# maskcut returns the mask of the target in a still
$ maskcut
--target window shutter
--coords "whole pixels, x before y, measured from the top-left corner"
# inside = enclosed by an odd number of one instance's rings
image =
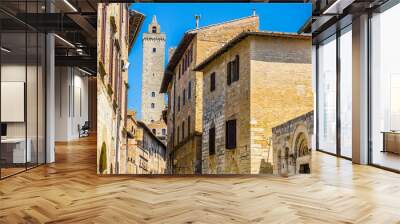
[[[180,111],[180,96],[178,96],[178,111]]]
[[[239,55],[236,55],[235,64],[235,81],[238,81],[239,79]]]
[[[236,148],[236,120],[230,120],[226,122],[226,148],[228,149],[232,149]]]
[[[210,129],[209,130],[209,155],[214,155],[215,153],[215,127],[214,127]]]
[[[180,141],[180,130],[178,125],[177,130],[177,143],[181,142]]]
[[[228,62],[227,67],[227,84],[230,85],[232,80],[231,79],[231,62]]]
[[[185,135],[185,122],[182,122],[182,141],[184,139]]]
[[[183,105],[185,105],[186,101],[186,91],[184,88],[183,92],[183,96],[182,101],[183,99]]]
[[[188,137],[190,135],[191,127],[191,118],[192,117],[188,116],[188,121],[187,119],[188,125]]]
[[[191,97],[191,87],[192,89],[191,85],[191,81],[189,81],[188,86],[188,98],[190,101]]]
[[[215,89],[215,72],[213,72],[210,77],[210,91],[214,91]]]

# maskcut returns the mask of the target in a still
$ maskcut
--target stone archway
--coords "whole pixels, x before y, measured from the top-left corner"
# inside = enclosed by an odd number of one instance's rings
[[[309,138],[309,134],[307,129],[303,124],[299,124],[301,125],[298,125],[293,135],[292,150],[291,150],[293,154],[294,158],[295,164],[293,164],[295,168],[295,174],[302,173],[310,173],[311,167],[310,161],[311,159],[311,139]]]

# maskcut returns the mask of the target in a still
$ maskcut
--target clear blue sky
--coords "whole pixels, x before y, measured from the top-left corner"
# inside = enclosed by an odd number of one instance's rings
[[[166,61],[168,58],[168,49],[173,46],[177,46],[184,33],[188,30],[195,28],[195,22],[194,15],[201,15],[200,23],[199,27],[252,15],[252,10],[256,8],[256,13],[260,19],[260,30],[288,32],[296,32],[307,20],[311,15],[311,4],[291,3],[230,3],[133,3],[131,8],[145,14],[145,20],[135,43],[130,53],[129,58],[130,65],[129,72],[129,83],[130,87],[128,95],[128,108],[133,109],[137,112],[138,119],[141,118],[140,110],[141,100],[141,83],[142,61],[142,33],[147,31],[148,24],[151,23],[153,14],[157,16],[157,20],[161,27],[161,32],[166,33]]]

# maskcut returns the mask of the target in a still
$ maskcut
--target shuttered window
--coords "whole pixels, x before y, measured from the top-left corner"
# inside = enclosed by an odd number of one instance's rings
[[[191,118],[189,115],[187,120],[188,124],[188,136],[190,136],[191,128]]]
[[[106,28],[107,8],[106,4],[103,3],[102,14],[102,26],[101,41],[101,55],[103,64],[105,64],[105,56],[106,34]]]
[[[215,153],[215,127],[213,127],[209,129],[209,155],[214,155]]]
[[[226,121],[226,149],[232,149],[236,148],[236,120],[230,120]]]
[[[227,68],[227,84],[229,85],[234,82],[239,80],[239,70],[240,72],[239,66],[240,62],[239,61],[239,55],[236,55],[234,60],[229,62],[228,61]]]
[[[232,82],[240,80],[239,79],[239,55],[236,55],[234,65],[234,71],[233,75]]]
[[[182,141],[185,137],[185,123],[183,120],[182,124],[181,128],[182,126]]]
[[[231,78],[231,62],[228,62],[227,65],[227,84],[230,85],[232,81]]]
[[[184,88],[183,92],[183,96],[182,101],[183,101],[183,105],[185,105],[186,101],[186,91]]]
[[[210,90],[211,92],[215,90],[215,72],[213,72],[210,76]]]
[[[180,96],[178,96],[178,111],[180,111]]]
[[[178,125],[177,130],[177,143],[181,142],[180,141],[180,130]]]
[[[191,95],[192,89],[191,91],[192,88],[191,81],[189,81],[188,86],[188,100],[192,99],[191,98],[191,97],[192,93]]]

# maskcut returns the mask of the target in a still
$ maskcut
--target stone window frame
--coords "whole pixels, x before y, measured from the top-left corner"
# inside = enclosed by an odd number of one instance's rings
[[[235,58],[227,63],[227,68],[226,72],[227,76],[227,83],[229,87],[232,83],[233,83],[239,80],[240,74],[240,59],[239,55],[236,55]]]
[[[184,87],[182,95],[182,105],[184,106],[186,103],[186,90]]]
[[[191,130],[191,116],[189,115],[187,119],[188,127],[188,136],[190,136]]]
[[[154,47],[153,46],[152,52],[155,53],[156,53],[157,49]]]
[[[216,73],[214,72],[213,71],[210,75],[210,92],[211,92],[215,91],[216,87]]]
[[[155,107],[155,103],[151,103],[151,108],[154,109]]]
[[[181,125],[182,131],[182,141],[185,137],[185,122],[183,119],[182,123],[182,127]]]
[[[216,136],[215,133],[215,126],[212,126],[209,130],[209,135],[208,133],[209,140],[208,138],[209,148],[208,146],[209,155],[215,155],[216,142],[215,141]]]
[[[157,33],[157,27],[156,26],[152,26],[152,33]]]
[[[177,101],[177,106],[178,112],[179,112],[181,108],[180,107],[180,96],[178,96]]]
[[[188,101],[190,101],[191,97],[192,93],[191,95],[192,89],[192,83],[190,80],[188,83]]]
[[[155,97],[155,92],[153,90],[151,93],[152,98],[153,97]]]
[[[230,119],[225,122],[225,148],[228,149],[235,149],[237,146],[237,120],[235,119]]]

